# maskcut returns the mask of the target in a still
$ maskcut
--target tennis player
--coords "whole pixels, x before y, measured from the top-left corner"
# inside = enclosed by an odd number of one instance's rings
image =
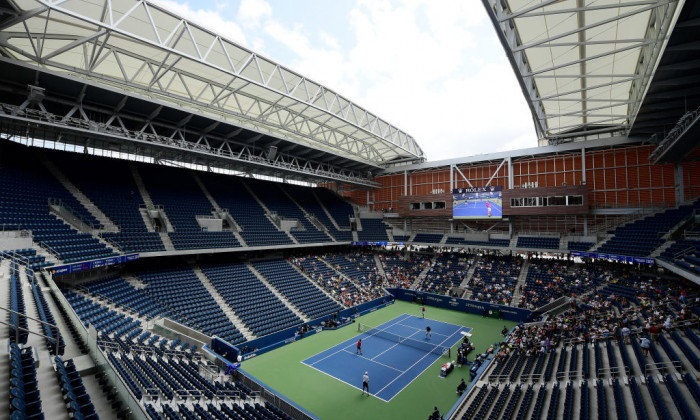
[[[491,217],[491,205],[490,201],[487,200],[486,203],[486,205],[488,213],[488,217]]]
[[[366,389],[366,391],[368,396],[370,395],[369,392],[369,388],[368,383],[369,385],[369,379],[368,372],[366,371],[363,376],[363,387],[362,394],[364,394]]]
[[[362,351],[361,347],[362,345],[362,341],[360,338],[357,343],[357,347],[356,354],[358,354],[362,355]]]
[[[426,326],[426,339],[430,339],[431,337],[431,328],[430,326]]]
[[[422,309],[422,317],[425,318],[425,306],[423,306]]]

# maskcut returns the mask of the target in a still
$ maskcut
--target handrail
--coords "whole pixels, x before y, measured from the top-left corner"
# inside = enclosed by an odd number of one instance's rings
[[[139,311],[126,305],[121,304],[115,301],[108,297],[92,291],[81,285],[77,285],[76,288],[81,291],[87,294],[96,298],[97,300],[104,301],[115,306],[120,309],[125,309],[124,313],[125,312],[136,317],[137,318],[141,318]],[[153,318],[153,316],[143,316],[147,321]]]
[[[597,369],[596,373],[596,377],[598,377],[599,378],[607,373],[611,375],[609,376],[614,376],[622,372],[624,372],[625,376],[630,376],[630,368],[627,366],[618,367],[616,366],[617,367],[601,368]]]
[[[15,328],[16,341],[19,342],[18,331],[24,331],[28,333],[40,336],[46,339],[50,342],[53,341],[55,344],[56,356],[58,354],[60,331],[59,327],[39,319],[34,318],[22,313],[14,311],[10,309],[6,308],[0,306],[0,310],[8,312],[30,320],[36,321],[42,324],[48,325],[51,329],[57,333],[57,337],[52,338],[31,330],[23,328],[18,325],[13,325],[4,321],[0,321],[1,324],[7,325]]]
[[[48,197],[48,206],[56,206],[60,208],[65,209],[71,216],[75,218],[80,222],[86,225],[92,231],[98,230],[100,228],[95,226],[92,222],[87,220],[83,216],[78,213],[71,207],[63,203],[61,199]]]
[[[682,371],[683,367],[682,362],[677,360],[677,361],[662,362],[648,363],[645,365],[644,374],[647,377],[650,371],[657,371],[665,369],[670,366],[674,367],[677,371]]]
[[[126,250],[112,239],[110,238],[105,237],[100,234],[100,238],[118,250],[125,253],[129,250],[128,249]]]
[[[47,250],[50,254],[56,258],[56,259],[61,260],[57,251],[47,243],[45,241],[41,241],[40,240],[39,245]]]
[[[566,379],[570,380],[573,378],[577,378],[582,377],[583,373],[579,370],[572,370],[574,371],[568,370],[570,371],[558,372],[557,372],[556,376],[556,380],[559,381],[566,380]]]

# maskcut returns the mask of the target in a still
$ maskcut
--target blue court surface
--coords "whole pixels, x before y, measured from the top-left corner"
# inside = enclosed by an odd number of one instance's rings
[[[425,370],[437,360],[443,357],[447,363],[447,358],[425,349],[421,349],[375,335],[362,333],[301,362],[362,391],[362,374],[368,371],[370,393],[383,401],[388,402],[406,387]],[[452,347],[462,339],[462,332],[470,332],[471,328],[404,314],[375,328],[383,333],[388,333],[410,338],[421,342],[419,348],[425,343],[426,347],[439,346]],[[362,338],[362,355],[356,354],[356,347],[358,338]],[[431,339],[426,339],[426,325],[431,327]],[[434,374],[439,375],[439,368]]]
[[[453,208],[453,218],[480,218],[489,219],[486,201],[470,201],[472,200],[455,205]],[[502,218],[502,207],[493,201],[490,201],[491,205],[491,214],[490,218]]]

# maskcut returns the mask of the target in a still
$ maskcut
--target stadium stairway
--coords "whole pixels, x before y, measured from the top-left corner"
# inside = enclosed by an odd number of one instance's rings
[[[477,264],[480,260],[480,256],[476,255],[475,254],[474,260],[472,266],[468,269],[464,279],[463,280],[459,286],[461,288],[467,288],[467,286],[477,268]]]
[[[317,229],[327,237],[328,241],[332,242],[336,241],[330,234],[327,227],[323,223],[308,212],[289,192],[285,187],[279,186],[285,196],[289,198],[290,201],[295,204],[303,214],[306,219],[311,225]]]
[[[10,265],[11,263],[9,259],[2,259],[0,262],[0,286],[3,288],[0,291],[0,308],[10,308],[10,280],[9,282],[10,274]],[[9,325],[5,322],[0,323],[0,337],[7,337],[9,334]],[[3,311],[0,315],[4,321],[8,317],[7,313]]]
[[[416,290],[420,285],[425,278],[427,274],[436,262],[437,256],[433,256],[430,261],[430,264],[426,265],[426,266],[419,274],[415,280],[412,284],[410,288],[412,290]]]
[[[297,272],[305,278],[312,284],[329,298],[334,301],[346,308],[348,307],[337,299],[336,299],[322,287],[318,283],[318,282],[311,278],[305,273],[295,264],[290,264]],[[337,270],[330,264],[324,258],[319,259],[331,270],[337,275],[344,278],[352,283],[357,287],[357,283],[352,279],[347,276],[343,273]]]
[[[650,255],[650,257],[655,258],[660,256],[660,255],[674,244],[675,244],[675,241],[669,240],[667,240],[660,246],[653,251]]]
[[[27,340],[26,346],[32,347],[35,351],[35,360],[39,366],[36,369],[36,375],[39,386],[43,411],[52,414],[52,418],[61,419],[69,419],[68,413],[65,406],[59,383],[51,364],[51,356],[46,341],[43,337],[33,334],[29,334]],[[23,295],[25,308],[28,319],[28,329],[35,332],[43,331],[42,325],[37,321],[40,317],[35,302],[34,296],[29,287],[29,282],[24,266],[18,270],[20,280],[24,291]]]
[[[193,262],[190,262],[190,267],[208,292],[209,292],[227,317],[242,334],[246,340],[250,340],[256,337],[252,331],[246,327],[244,322],[237,316],[231,307],[227,304],[226,300],[216,289],[208,278],[197,264]]]
[[[386,274],[383,267],[382,262],[378,254],[374,254],[373,256],[375,261],[375,264],[379,273],[382,277],[386,279]],[[354,239],[355,240],[357,240],[356,235]]]
[[[247,262],[246,265],[249,269],[269,290],[291,310],[291,311],[305,322],[308,322],[310,319],[304,314],[295,306],[279,291],[271,284],[267,280],[258,270],[256,270],[250,262]]]
[[[151,197],[146,188],[142,178],[135,163],[129,161],[129,165],[133,177],[144,203],[147,207],[151,208],[155,207]],[[148,222],[147,225],[151,225]]]
[[[192,175],[194,179],[197,184],[201,189],[206,198],[207,198],[213,207],[218,213],[222,210],[221,208],[215,200],[201,180],[197,173],[193,171]]]
[[[529,259],[525,259],[522,265],[520,274],[517,281],[511,302],[515,304],[520,301],[521,294],[520,290],[522,286],[524,286],[526,281],[530,265]]]
[[[39,159],[54,177],[59,181],[61,185],[73,195],[83,206],[103,227],[98,232],[119,232],[118,226],[111,220],[77,187],[67,177],[44,153],[39,151],[38,153]]]
[[[200,178],[197,173],[193,171],[192,174],[197,184],[201,189],[203,193],[212,205],[217,214],[221,214],[222,209]],[[227,222],[234,225],[232,232],[236,239],[244,248],[247,244],[242,236],[239,232],[241,229],[237,222],[233,218],[231,215],[228,215],[226,219]]]
[[[142,178],[135,163],[129,161],[129,166],[140,195],[147,208],[155,208],[152,198],[147,190]],[[167,231],[172,231],[174,230],[165,212],[162,212],[163,220],[165,222],[166,232],[159,231],[159,236],[163,244],[166,251],[175,251],[174,245],[167,233]],[[148,231],[152,232],[156,231],[147,213],[147,209],[141,209],[140,212]]]
[[[241,184],[243,185],[250,195],[265,211],[265,217],[281,232],[283,232],[277,225],[270,215],[271,214],[270,210],[260,198],[253,190],[247,182],[241,180]],[[284,232],[294,244],[299,244],[299,242],[292,234],[288,232]]]
[[[344,230],[338,224],[338,223],[331,214],[328,209],[323,202],[318,196],[314,190],[315,189],[311,189],[311,193],[315,198],[335,228],[335,229],[340,230]]]
[[[69,220],[56,212],[52,212],[53,216],[64,223],[78,230],[82,233],[89,233],[92,237],[98,241],[111,251],[117,254],[121,254],[123,252],[112,242],[107,240],[101,236],[96,234],[98,231],[94,231],[90,230],[86,232],[82,230],[74,223]]]

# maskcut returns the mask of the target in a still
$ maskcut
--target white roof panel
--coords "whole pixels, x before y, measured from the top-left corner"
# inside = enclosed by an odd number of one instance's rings
[[[580,0],[482,0],[487,8],[521,84],[534,116],[538,133],[541,138],[560,139],[567,136],[580,138],[588,133],[613,132],[626,135],[639,108],[645,91],[668,35],[684,0],[588,0],[582,5]]]
[[[23,62],[95,80],[164,100],[206,114],[227,120],[233,124],[302,145],[375,166],[380,166],[395,160],[425,160],[423,151],[411,136],[330,89],[315,82],[146,0],[10,0],[16,16],[4,22],[0,46],[5,56]]]

